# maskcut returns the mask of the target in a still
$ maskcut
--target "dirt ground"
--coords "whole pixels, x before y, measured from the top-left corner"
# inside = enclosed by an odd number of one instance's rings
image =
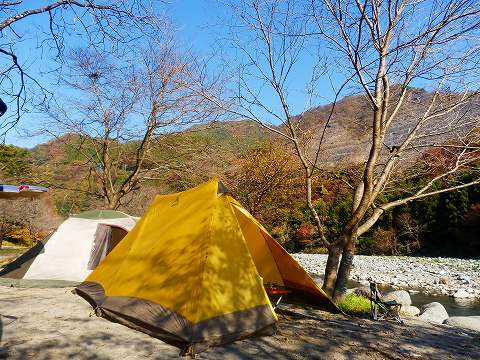
[[[275,336],[238,341],[225,347],[214,348],[198,355],[199,359],[336,359],[480,359],[480,333],[472,332],[410,320],[404,325],[384,321],[376,322],[365,319],[351,319],[315,310],[289,309],[282,316]],[[71,293],[71,288],[15,288],[0,286],[0,359],[36,359],[40,360],[73,359],[97,360],[161,359],[178,358],[179,350],[147,335],[94,316],[89,316],[91,308],[83,299]]]

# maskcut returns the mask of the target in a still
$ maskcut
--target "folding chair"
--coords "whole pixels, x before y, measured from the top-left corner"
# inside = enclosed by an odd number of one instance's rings
[[[374,282],[370,282],[370,291],[371,311],[371,315],[373,320],[383,320],[389,319],[394,320],[402,324],[404,324],[400,317],[400,311],[401,305],[394,300],[389,301],[385,301],[381,300],[379,293],[377,284]]]

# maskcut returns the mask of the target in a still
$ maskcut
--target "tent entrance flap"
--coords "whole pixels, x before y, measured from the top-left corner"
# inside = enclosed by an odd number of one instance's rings
[[[244,213],[240,208],[233,204],[234,211],[241,228],[244,237],[259,274],[263,279],[263,284],[274,284],[284,286],[284,282],[277,264],[260,229],[250,218],[249,214]]]
[[[94,270],[98,265],[115,247],[127,234],[128,232],[120,227],[106,224],[99,224],[95,233],[90,257],[87,268],[90,270]]]

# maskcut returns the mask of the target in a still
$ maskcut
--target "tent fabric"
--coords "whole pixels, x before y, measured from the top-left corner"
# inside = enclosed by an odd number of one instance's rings
[[[52,235],[52,233],[45,238],[37,243],[24,253],[13,261],[5,266],[0,272],[0,277],[6,277],[14,279],[22,279],[25,275],[26,272],[33,262],[38,255],[44,251],[45,244],[46,244]]]
[[[38,186],[26,185],[14,185],[0,184],[0,199],[15,200],[21,198],[35,198],[40,196],[48,191],[48,188]]]
[[[298,289],[300,295],[307,294],[328,310],[339,312],[337,308],[299,265],[295,261],[241,205],[232,198],[216,178],[197,187],[180,193],[157,196],[144,215],[123,240],[115,247],[82,284],[76,288],[76,292],[90,303],[98,315],[144,332],[183,349],[192,349],[197,352],[210,346],[223,344],[251,335],[272,333],[277,317],[263,285],[267,282],[291,287],[293,293]],[[289,267],[284,272],[283,266]]]
[[[129,218],[133,218],[133,217],[129,215],[119,211],[111,210],[92,210],[88,211],[85,211],[75,215],[71,216],[72,217],[78,218],[93,219],[112,219]]]
[[[97,229],[94,236],[94,240],[92,246],[90,258],[87,267],[90,270],[94,270],[98,265],[106,256],[126,235],[128,231],[120,227],[112,225],[102,224],[98,224]]]
[[[136,220],[132,217],[125,217],[123,213],[119,213],[119,218],[112,218],[113,213],[108,213],[108,218],[103,218],[71,217],[64,221],[54,233],[45,241],[39,243],[6,267],[0,273],[1,277],[6,278],[40,280],[57,280],[81,282],[92,272],[88,265],[92,257],[92,250],[95,238],[95,234],[99,225],[123,228],[124,234],[135,226]],[[97,263],[104,257],[96,258]]]

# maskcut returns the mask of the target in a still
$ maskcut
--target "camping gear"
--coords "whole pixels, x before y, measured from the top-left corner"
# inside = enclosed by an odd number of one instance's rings
[[[292,293],[292,291],[285,287],[276,285],[277,284],[265,284],[264,288],[270,299],[273,299],[272,303],[273,305],[273,309],[275,310],[279,309],[279,306],[284,296]]]
[[[9,199],[28,198],[32,198],[37,197],[44,193],[48,191],[48,188],[38,186],[26,185],[12,185],[0,184],[0,199]]]
[[[51,280],[72,281],[78,283],[84,280],[105,256],[111,251],[136,223],[137,219],[121,212],[108,210],[99,210],[85,212],[70,217],[59,226],[57,230],[48,237],[38,243],[0,271],[0,278],[38,280]]]
[[[262,282],[288,288],[290,300],[313,305],[332,312],[340,312],[336,306],[303,269],[239,203],[231,197],[217,178],[195,188],[175,194],[157,196],[138,223],[104,260],[75,291],[92,305],[97,315],[141,331],[181,348],[183,353],[197,353],[211,346],[220,345],[252,335],[272,334],[277,317]]]
[[[403,322],[400,317],[400,311],[401,305],[394,300],[386,301],[381,300],[378,289],[378,285],[374,282],[370,282],[370,291],[371,311],[371,315],[373,320],[377,320],[390,319],[395,320],[400,323],[404,323]]]

